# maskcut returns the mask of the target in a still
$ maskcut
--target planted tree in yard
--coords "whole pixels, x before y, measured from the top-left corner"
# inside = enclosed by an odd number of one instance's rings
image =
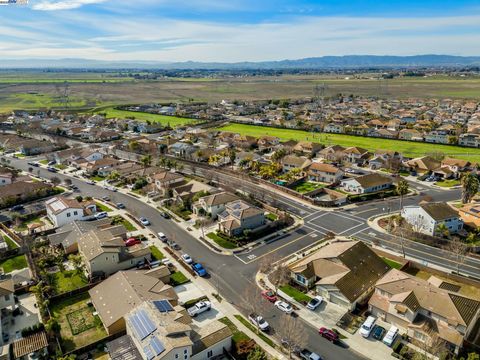
[[[148,155],[145,155],[140,158],[140,162],[143,166],[143,168],[142,177],[145,174],[146,168],[150,166],[152,162],[152,157],[149,153]]]
[[[450,232],[448,227],[445,223],[441,223],[437,225],[436,232],[442,237],[449,238],[450,236]]]
[[[79,255],[70,254],[68,258],[69,260],[72,264],[75,269],[76,273],[80,275],[83,274],[84,266],[81,256]]]
[[[70,178],[66,178],[65,180],[64,178],[64,184],[68,186],[72,185],[72,180]]]
[[[400,197],[400,211],[403,207],[403,198],[409,191],[409,184],[405,179],[404,181],[403,179],[398,182],[396,190],[397,193]]]
[[[465,204],[471,202],[471,201],[475,195],[479,190],[480,185],[478,177],[473,173],[470,172],[462,176],[461,180],[462,190],[462,203]]]
[[[249,286],[244,290],[243,299],[246,307],[249,313],[253,313],[259,316],[264,312],[266,303],[262,298],[256,286]],[[257,333],[261,332],[260,331],[259,325],[257,321],[254,325],[255,325]]]
[[[459,274],[460,272],[460,266],[465,262],[468,251],[469,250],[468,245],[463,242],[460,238],[455,236],[450,241],[447,247],[448,252],[449,251],[455,256],[456,262],[457,273]]]
[[[268,360],[268,356],[267,355],[259,346],[255,346],[255,348],[251,351],[249,352],[247,356],[247,360]]]
[[[61,183],[61,180],[57,177],[55,176],[50,179],[50,180],[52,184],[56,187],[57,186]]]
[[[269,276],[270,281],[274,285],[276,294],[278,292],[278,288],[283,285],[287,283],[290,279],[290,270],[286,265],[282,264],[278,264],[273,270]]]
[[[282,340],[282,345],[287,352],[290,360],[292,358],[292,354],[296,349],[300,349],[306,346],[308,337],[306,333],[305,328],[298,319],[291,316],[282,316],[280,322],[279,326],[276,330],[279,336]]]
[[[120,178],[120,174],[116,171],[112,171],[107,177],[108,180],[115,181],[119,179]]]

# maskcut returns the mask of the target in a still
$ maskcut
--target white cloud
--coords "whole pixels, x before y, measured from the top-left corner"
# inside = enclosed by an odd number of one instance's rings
[[[72,0],[54,1],[44,0],[37,4],[35,4],[31,7],[35,10],[47,11],[66,10],[75,9],[80,7],[86,5],[101,3],[108,0]]]

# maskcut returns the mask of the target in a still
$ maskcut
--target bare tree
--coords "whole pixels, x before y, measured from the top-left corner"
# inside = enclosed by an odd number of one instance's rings
[[[274,267],[277,262],[280,261],[280,257],[277,255],[277,251],[261,258],[259,262],[259,271],[263,273],[267,273],[271,271]]]
[[[449,242],[448,246],[446,247],[448,251],[449,251],[455,256],[457,269],[457,274],[461,273],[460,272],[460,266],[465,262],[467,253],[468,253],[468,245],[463,242],[459,237],[455,236]]]
[[[275,266],[273,270],[269,276],[270,282],[274,285],[276,294],[278,292],[278,288],[283,285],[287,283],[290,279],[290,274],[291,272],[289,268],[284,264],[280,263]]]
[[[282,345],[287,352],[290,360],[292,357],[292,352],[298,348],[302,348],[306,346],[308,337],[306,333],[305,328],[298,319],[291,316],[282,316],[279,326],[276,330],[282,341]]]
[[[55,176],[50,179],[52,184],[55,186],[58,186],[61,182],[61,180],[57,177]]]
[[[266,303],[262,298],[259,291],[257,291],[257,286],[248,286],[244,291],[243,295],[243,299],[246,307],[250,314],[257,316],[261,315],[265,311],[265,307]],[[256,321],[254,325],[256,326],[257,334],[260,329],[258,321]]]
[[[421,351],[416,353],[413,359],[416,360],[429,360],[432,356],[435,358],[444,359],[448,353],[445,340],[441,339],[438,334],[435,330],[431,328],[424,333],[424,341],[419,342],[420,347]],[[436,326],[433,323],[432,326]]]

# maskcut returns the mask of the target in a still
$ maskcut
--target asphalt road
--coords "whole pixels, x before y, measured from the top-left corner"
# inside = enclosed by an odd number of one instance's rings
[[[260,196],[264,200],[304,218],[305,225],[273,242],[235,256],[228,256],[216,254],[185,231],[176,225],[174,221],[162,218],[157,211],[132,196],[110,191],[94,185],[89,185],[78,179],[70,177],[73,183],[78,186],[82,194],[95,197],[110,196],[112,202],[122,202],[135,217],[143,216],[150,220],[152,230],[156,232],[161,231],[181,245],[183,251],[188,253],[207,268],[211,276],[210,280],[222,296],[246,314],[245,303],[242,297],[247,287],[255,286],[254,277],[258,269],[258,260],[272,253],[280,258],[290,255],[316,243],[328,232],[333,232],[339,235],[351,236],[369,243],[375,243],[385,248],[401,253],[400,238],[375,231],[366,224],[370,217],[398,210],[399,200],[388,200],[360,205],[350,210],[338,210],[331,212],[318,210],[277,193],[260,188],[253,184],[217,172],[214,181]],[[456,270],[455,258],[451,253],[412,241],[404,240],[405,253],[426,265],[434,264]],[[305,323],[305,329],[308,340],[308,348],[318,353],[326,359],[362,359],[356,353],[346,348],[332,344],[318,335],[318,330]],[[432,188],[421,184],[411,183],[411,187],[417,190],[421,194],[404,198],[404,204],[418,204],[426,194],[436,201],[446,201],[458,199],[460,194],[458,190],[445,191]],[[480,261],[469,257],[461,267],[461,273],[480,278]],[[263,314],[273,328],[279,325],[279,319],[285,315],[272,306]],[[58,173],[54,174],[37,167],[34,172],[45,178],[57,177],[63,180],[68,176]],[[11,159],[11,165],[24,170],[28,169],[27,160]],[[203,169],[197,169],[195,174],[202,175]]]

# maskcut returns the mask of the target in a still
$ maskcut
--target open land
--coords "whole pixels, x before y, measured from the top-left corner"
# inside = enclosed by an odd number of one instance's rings
[[[119,110],[112,107],[108,107],[99,111],[99,113],[104,113],[107,119],[110,118],[133,118],[137,120],[147,121],[151,121],[153,123],[161,123],[165,125],[169,125],[172,127],[182,126],[187,124],[191,124],[197,122],[197,120],[193,119],[179,117],[173,116],[168,116],[157,114],[153,114],[142,112],[131,111],[123,110]]]

